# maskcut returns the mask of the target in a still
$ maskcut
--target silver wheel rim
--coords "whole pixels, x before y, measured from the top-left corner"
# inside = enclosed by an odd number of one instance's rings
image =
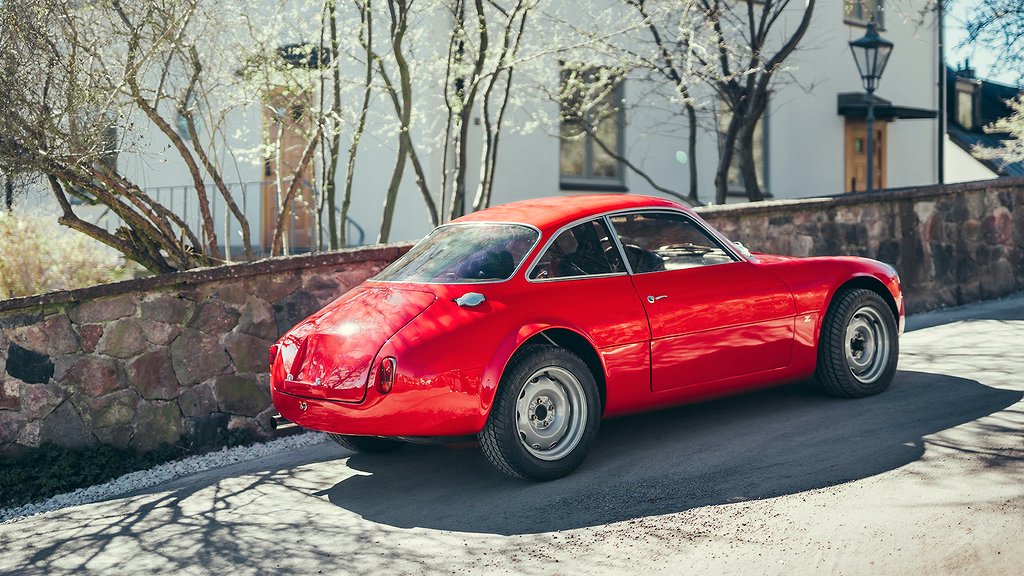
[[[587,407],[583,387],[574,374],[562,368],[551,366],[536,371],[525,382],[516,403],[516,419],[517,433],[522,444],[532,456],[545,461],[554,461],[564,458],[578,445],[584,434],[587,418]]]
[[[871,384],[879,379],[887,366],[890,354],[889,330],[878,310],[872,306],[863,306],[854,313],[846,329],[845,338],[845,354],[848,366],[854,378],[864,384]]]

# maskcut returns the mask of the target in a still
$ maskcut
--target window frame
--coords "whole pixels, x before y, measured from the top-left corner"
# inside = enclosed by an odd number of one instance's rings
[[[541,283],[604,278],[630,275],[630,267],[618,238],[606,214],[592,215],[576,220],[564,225],[557,230],[546,240],[529,265],[524,267],[526,281],[532,283]],[[573,276],[566,276],[543,278],[531,278],[532,271],[538,266],[550,248],[561,235],[578,226],[599,220],[602,220],[613,244],[616,248],[624,270],[620,272],[616,272],[597,274],[588,274]]]
[[[683,222],[693,225],[697,230],[701,232],[713,243],[719,247],[732,261],[713,265],[711,266],[734,264],[738,262],[749,262],[749,260],[739,253],[731,242],[720,234],[686,212],[668,209],[632,209],[606,214],[607,222],[611,229],[627,269],[630,275],[636,275],[677,272],[681,270],[687,270],[704,266],[666,270],[655,270],[643,272],[634,271],[626,255],[619,233],[611,220],[612,217],[634,214],[646,215],[655,214],[666,214],[679,217]]]
[[[594,149],[596,145],[594,135],[584,130],[581,136],[584,148],[583,175],[567,174],[562,172],[561,163],[562,151],[567,141],[561,135],[566,119],[563,109],[564,103],[559,102],[559,185],[561,190],[574,191],[627,192],[625,176],[625,163],[620,159],[614,158],[617,169],[617,175],[613,177],[594,175]],[[616,79],[610,95],[613,102],[617,105],[614,114],[608,117],[614,119],[616,126],[616,141],[614,146],[615,154],[621,158],[625,156],[625,137],[626,119],[624,107],[619,105],[625,98],[625,77],[620,77]],[[581,68],[583,74],[588,75],[601,69],[597,66]],[[564,87],[565,81],[564,74],[566,70],[563,66],[561,82]],[[595,113],[591,110],[586,113],[591,116]]]
[[[529,283],[542,283],[581,280],[619,276],[631,276],[637,274],[646,274],[666,272],[674,272],[670,270],[646,272],[635,272],[632,268],[616,229],[611,221],[612,217],[623,215],[637,214],[663,213],[679,216],[691,223],[703,232],[734,260],[731,264],[739,262],[757,262],[756,258],[743,255],[733,244],[733,242],[701,220],[683,211],[670,208],[649,208],[639,207],[611,211],[598,215],[590,215],[570,222],[557,229],[544,243],[527,265],[526,259],[521,267],[524,279]],[[530,279],[530,273],[544,255],[552,243],[564,232],[578,225],[597,219],[603,219],[622,260],[625,271],[607,274],[575,276],[556,278]]]
[[[422,285],[473,286],[508,282],[517,276],[520,271],[524,270],[527,263],[539,244],[543,234],[539,228],[531,224],[509,221],[473,221],[469,222],[456,222],[443,224],[435,228],[418,242],[407,252],[372,276],[368,281],[395,284],[411,284]],[[532,245],[526,250],[523,258],[508,277],[501,279],[489,279],[471,282],[447,282],[408,280],[379,279],[379,277],[393,267],[397,267],[400,261],[420,243],[443,228],[456,227],[483,226],[492,226],[494,225],[517,226],[529,229],[536,233]]]
[[[874,19],[877,30],[882,31],[886,30],[884,14],[885,14],[885,4],[884,0],[876,0],[874,14],[868,16],[864,12],[864,0],[844,0],[842,6],[844,23],[848,25],[860,27],[865,27]]]

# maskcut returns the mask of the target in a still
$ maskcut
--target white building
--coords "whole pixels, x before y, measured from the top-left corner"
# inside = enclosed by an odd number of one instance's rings
[[[920,0],[818,0],[810,26],[797,51],[784,63],[794,81],[778,82],[762,122],[757,153],[763,164],[759,170],[764,190],[774,198],[802,198],[863,190],[866,169],[863,89],[848,42],[865,34],[865,25],[876,5],[881,5],[879,33],[896,45],[877,90],[876,186],[889,188],[939,183],[941,134],[935,111],[941,110],[942,81],[937,27],[933,17],[922,25],[915,21]],[[492,204],[534,197],[605,191],[664,195],[620,161],[601,164],[600,153],[586,153],[564,163],[559,160],[573,153],[558,136],[558,128],[540,123],[531,131],[506,130],[502,137]],[[688,195],[688,162],[697,162],[699,173],[698,196],[703,202],[714,200],[714,176],[718,155],[718,135],[711,128],[700,132],[696,159],[685,155],[687,131],[677,103],[649,101],[647,86],[627,76],[621,86],[621,96],[628,105],[618,117],[618,152],[664,187]],[[395,138],[368,137],[361,147],[349,217],[352,239],[373,244],[381,218],[383,195],[395,162]],[[157,133],[146,141],[140,154],[121,154],[118,168],[192,222],[199,220],[194,203],[189,205],[190,182],[181,160],[163,152],[168,146]],[[237,162],[231,170],[233,189],[246,191],[238,197],[250,222],[255,245],[267,246],[274,213],[273,170],[270,163]],[[406,168],[390,241],[418,239],[431,229],[411,168]],[[524,128],[539,117],[558,118],[556,102],[515,105],[506,124]],[[438,192],[443,160],[441,152],[426,150],[421,157],[433,191]],[[247,139],[257,138],[267,119],[259,109],[233,116],[232,122],[249,129]],[[214,217],[237,245],[237,229],[222,202],[214,202]],[[696,97],[703,108],[704,123],[715,127],[715,99],[706,92]],[[476,163],[479,156],[480,127],[474,121],[469,136],[477,143],[468,156]],[[385,122],[390,102],[380,100],[370,121]],[[558,79],[559,56],[552,54],[539,64],[551,68],[550,78]],[[292,239],[293,250],[309,246],[311,241],[301,229]],[[953,162],[946,162],[946,179],[955,178]],[[777,25],[783,31],[790,32],[797,19]],[[428,118],[419,129],[438,129]],[[803,3],[791,10],[796,17],[803,9]]]

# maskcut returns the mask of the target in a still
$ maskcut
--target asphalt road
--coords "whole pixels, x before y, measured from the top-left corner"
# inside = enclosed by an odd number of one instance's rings
[[[384,456],[353,455],[331,444],[187,477],[128,497],[50,513],[0,526],[0,574],[444,574],[448,573],[583,574],[1020,574],[1024,568],[1024,400],[1024,296],[911,319],[901,343],[900,371],[889,392],[863,400],[835,400],[798,385],[703,404],[605,422],[592,454],[580,469],[568,478],[546,484],[510,480],[493,470],[475,448],[412,447]]]

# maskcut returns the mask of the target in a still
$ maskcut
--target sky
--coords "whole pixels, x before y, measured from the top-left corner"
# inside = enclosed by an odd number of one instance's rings
[[[978,0],[957,0],[946,15],[945,29],[946,35],[946,59],[948,64],[954,68],[961,66],[965,59],[969,59],[971,65],[977,72],[977,77],[1011,85],[1015,85],[1020,72],[995,70],[996,54],[981,43],[962,47],[958,46],[966,36],[963,26],[967,16],[976,4]]]

